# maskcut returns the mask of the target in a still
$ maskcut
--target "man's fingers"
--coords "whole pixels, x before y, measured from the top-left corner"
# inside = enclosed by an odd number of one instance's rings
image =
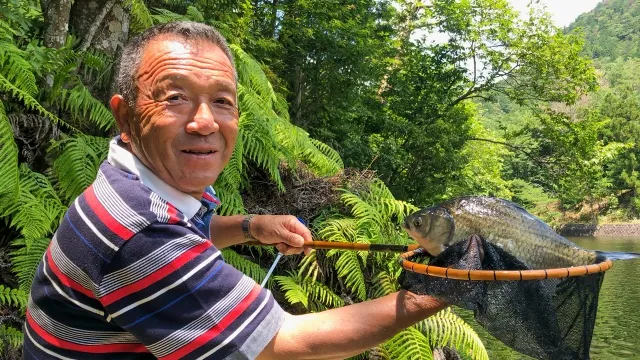
[[[281,253],[284,255],[289,255],[300,254],[305,249],[301,247],[292,247],[284,243],[279,243],[277,244],[276,245],[276,249]]]
[[[300,248],[302,248],[304,244],[304,239],[302,236],[295,233],[288,233],[283,236],[285,243],[293,247]]]
[[[299,235],[303,241],[312,241],[312,236],[310,230],[300,221],[296,217],[290,216],[285,224],[286,228],[293,233]],[[292,244],[292,245],[297,246],[302,246],[302,242],[300,245],[296,245]]]

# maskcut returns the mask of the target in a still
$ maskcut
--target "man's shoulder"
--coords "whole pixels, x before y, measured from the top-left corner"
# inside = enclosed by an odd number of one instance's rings
[[[151,190],[141,182],[138,176],[114,167],[105,161],[100,167],[95,180],[74,202],[70,207],[67,214],[68,219],[81,225],[73,227],[81,233],[96,234],[98,238],[111,240],[115,245],[112,249],[117,250],[118,244],[129,239],[153,223],[186,224],[186,220],[178,210]]]

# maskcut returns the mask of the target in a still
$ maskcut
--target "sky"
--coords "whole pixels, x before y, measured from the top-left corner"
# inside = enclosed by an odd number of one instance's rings
[[[567,26],[581,14],[591,10],[602,0],[540,0],[540,3],[546,5],[547,10],[551,15],[552,19],[556,25],[562,28]],[[531,0],[509,0],[509,2],[515,10],[526,13],[527,5]]]

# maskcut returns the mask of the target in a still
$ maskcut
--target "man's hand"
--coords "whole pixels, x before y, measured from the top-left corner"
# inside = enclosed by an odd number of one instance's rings
[[[303,247],[305,241],[312,241],[312,235],[308,228],[298,220],[295,216],[287,215],[256,215],[250,220],[249,230],[250,234],[259,241],[265,244],[275,244],[278,251],[285,255],[299,254],[304,250],[305,254],[309,253],[311,249]]]

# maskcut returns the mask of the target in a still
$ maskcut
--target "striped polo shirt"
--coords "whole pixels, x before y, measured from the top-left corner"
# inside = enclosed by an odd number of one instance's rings
[[[108,160],[101,165],[96,180],[71,204],[38,267],[31,290],[26,314],[24,356],[28,359],[145,359],[150,358],[173,359],[254,359],[271,340],[284,321],[285,313],[274,300],[270,292],[223,261],[220,251],[209,241],[209,222],[215,208],[219,203],[212,188],[208,188],[200,201],[164,183],[128,151],[119,146],[117,138],[111,141]]]

